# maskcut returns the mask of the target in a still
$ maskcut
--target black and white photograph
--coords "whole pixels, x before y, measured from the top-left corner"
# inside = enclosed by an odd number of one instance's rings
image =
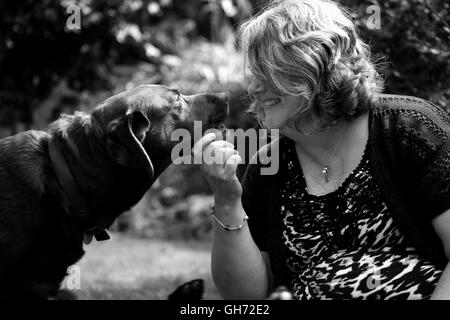
[[[73,300],[166,300],[177,319],[190,319],[257,316],[268,319],[285,305],[275,300],[308,301],[450,300],[450,3],[445,0],[220,0],[9,0],[0,2],[0,301]]]

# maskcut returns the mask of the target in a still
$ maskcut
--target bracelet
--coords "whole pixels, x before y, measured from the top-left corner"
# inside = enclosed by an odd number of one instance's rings
[[[222,227],[227,231],[234,231],[239,230],[243,228],[247,222],[247,220],[250,218],[245,214],[244,218],[243,216],[243,221],[240,225],[234,226],[227,225],[221,222],[215,215],[214,204],[211,204],[210,208],[212,217],[218,222],[221,227]]]

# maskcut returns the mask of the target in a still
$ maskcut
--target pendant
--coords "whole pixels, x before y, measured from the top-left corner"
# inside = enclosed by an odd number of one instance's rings
[[[328,173],[329,167],[327,165],[324,165],[322,171],[322,173],[327,184],[329,181],[328,177]]]

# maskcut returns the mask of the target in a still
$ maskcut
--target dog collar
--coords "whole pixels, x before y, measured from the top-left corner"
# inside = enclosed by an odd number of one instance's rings
[[[89,244],[94,236],[97,241],[102,241],[110,239],[109,233],[106,228],[96,227],[86,228],[86,222],[88,219],[89,210],[85,200],[80,193],[75,183],[73,176],[61,151],[61,146],[55,137],[49,139],[48,144],[50,159],[55,171],[57,179],[62,189],[62,191],[68,202],[68,206],[67,210],[69,215],[75,219],[82,227],[84,235],[83,240],[84,244]]]

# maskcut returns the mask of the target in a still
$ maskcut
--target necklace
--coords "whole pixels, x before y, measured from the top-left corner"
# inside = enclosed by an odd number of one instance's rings
[[[349,124],[348,123],[343,131],[341,136],[338,142],[333,150],[330,154],[326,161],[318,161],[316,157],[315,157],[305,150],[306,152],[312,159],[321,164],[322,168],[321,172],[324,179],[327,184],[329,182],[329,178],[330,168],[329,164],[332,158],[336,152],[339,148],[343,141],[343,139],[347,130],[349,126]]]

